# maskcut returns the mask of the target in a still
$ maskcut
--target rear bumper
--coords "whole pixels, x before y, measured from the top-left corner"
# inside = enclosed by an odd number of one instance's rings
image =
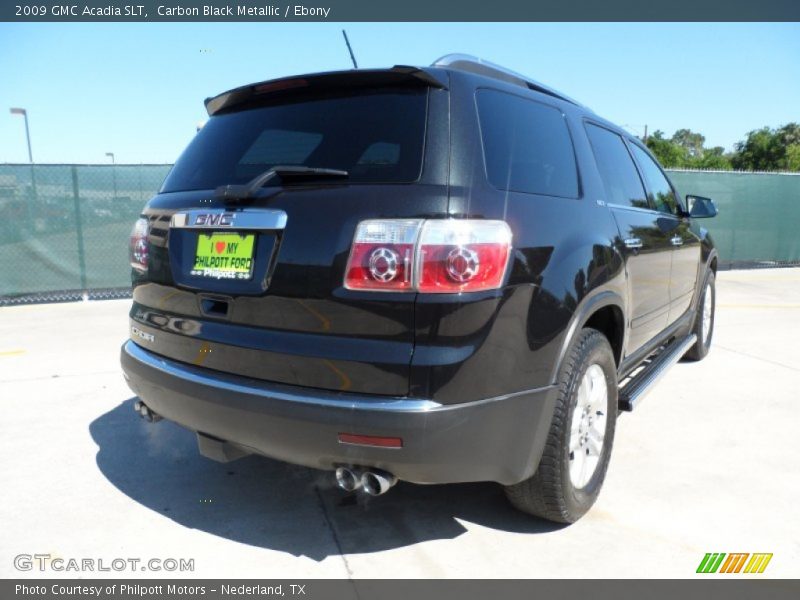
[[[263,455],[291,463],[328,470],[340,465],[358,465],[385,469],[403,480],[419,483],[445,483],[489,480],[511,485],[531,476],[538,464],[552,417],[556,390],[550,387],[464,404],[444,405],[428,400],[349,394],[272,383],[218,372],[163,358],[128,340],[121,349],[121,365],[130,388],[156,413],[189,429],[224,440]],[[403,438],[403,448],[378,448],[339,443],[338,434],[345,433]]]

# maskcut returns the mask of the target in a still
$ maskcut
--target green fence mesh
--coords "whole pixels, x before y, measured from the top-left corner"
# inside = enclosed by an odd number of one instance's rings
[[[171,165],[0,165],[0,297],[37,294],[68,290],[89,290],[130,286],[130,271],[127,246],[131,227],[145,203],[159,187]]]
[[[710,231],[719,252],[723,267],[765,266],[800,262],[800,235],[797,230],[800,225],[800,174],[693,171],[669,171],[670,177],[681,195],[692,194],[713,198],[719,210],[717,218],[704,220],[702,224]]]
[[[130,283],[127,247],[131,227],[146,201],[156,192],[171,165],[16,165],[0,164],[0,303],[7,303],[21,297],[50,298],[71,290],[64,298],[77,297],[84,291],[128,288]],[[710,231],[719,249],[722,267],[800,263],[800,238],[796,231],[800,222],[800,175],[717,172],[674,171],[669,174],[682,194],[690,193],[713,198],[720,210],[719,217],[702,222]]]

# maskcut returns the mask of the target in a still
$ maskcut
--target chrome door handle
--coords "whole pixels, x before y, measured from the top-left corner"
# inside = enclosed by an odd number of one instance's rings
[[[683,239],[679,236],[675,236],[670,239],[671,244],[674,246],[680,246],[684,244]]]
[[[639,249],[643,247],[643,241],[639,238],[634,237],[632,238],[628,238],[624,240],[624,244],[626,248],[631,249]]]

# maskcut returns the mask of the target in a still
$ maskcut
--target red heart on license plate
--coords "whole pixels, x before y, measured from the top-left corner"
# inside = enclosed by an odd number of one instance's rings
[[[215,246],[218,254],[221,254],[224,250],[226,246],[225,242],[219,241],[221,242],[216,242]]]

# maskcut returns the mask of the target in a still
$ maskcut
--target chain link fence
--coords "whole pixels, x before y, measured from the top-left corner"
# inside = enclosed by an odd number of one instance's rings
[[[0,305],[34,302],[123,297],[130,294],[130,269],[128,261],[128,240],[131,228],[146,201],[156,193],[171,165],[37,165],[1,164],[0,172]],[[800,236],[796,232],[800,217],[800,175],[696,171],[671,171],[670,175],[681,194],[694,194],[713,198],[720,210],[719,217],[702,222],[710,231],[719,249],[722,268],[735,268],[800,264]]]
[[[130,277],[127,249],[131,227],[145,203],[161,185],[171,165],[5,165],[0,166],[0,303],[75,300],[85,296],[108,297],[129,293]]]

